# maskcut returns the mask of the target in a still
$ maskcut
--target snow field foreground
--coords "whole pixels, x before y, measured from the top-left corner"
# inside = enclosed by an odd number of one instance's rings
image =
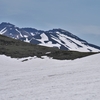
[[[33,58],[31,57],[20,59],[12,59],[3,55],[0,55],[0,100],[100,100],[100,54],[97,54],[83,58],[74,60],[55,60],[47,58],[42,59],[34,57]],[[25,60],[28,59],[28,60],[23,62],[21,61]]]

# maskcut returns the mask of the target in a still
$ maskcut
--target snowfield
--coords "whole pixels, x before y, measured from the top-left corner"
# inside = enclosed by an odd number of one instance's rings
[[[100,100],[100,54],[97,54],[83,58],[74,60],[55,60],[50,58],[44,57],[44,59],[42,59],[35,57],[31,57],[19,59],[12,59],[3,55],[0,55],[0,100]]]

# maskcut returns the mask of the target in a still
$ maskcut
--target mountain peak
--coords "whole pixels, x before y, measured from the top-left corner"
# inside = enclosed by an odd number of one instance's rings
[[[55,47],[60,49],[69,50],[77,51],[86,52],[96,52],[100,51],[100,47],[89,43],[87,41],[83,40],[77,36],[65,30],[60,28],[56,29],[54,29],[47,31],[38,30],[34,28],[23,28],[15,27],[15,25],[8,23],[4,22],[0,24],[0,34],[16,39],[26,42],[28,42],[34,44],[50,47]]]
[[[7,22],[2,22],[0,25],[3,26],[16,26],[12,24]]]

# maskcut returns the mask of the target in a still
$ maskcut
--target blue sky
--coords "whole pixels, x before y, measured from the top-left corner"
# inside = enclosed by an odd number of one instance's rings
[[[89,42],[97,45],[100,46],[100,0],[0,0],[0,22],[9,22],[19,27],[32,27],[37,29],[48,30],[55,28],[61,28],[66,30],[72,33]]]

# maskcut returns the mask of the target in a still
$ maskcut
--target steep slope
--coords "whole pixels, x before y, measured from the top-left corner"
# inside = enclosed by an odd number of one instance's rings
[[[83,40],[69,32],[62,29],[55,29],[47,31],[38,30],[33,28],[19,28],[14,25],[9,23],[4,23],[4,22],[0,24],[0,34],[5,35],[12,38],[24,41],[25,42],[29,42],[29,43],[41,45],[49,47],[54,47],[65,50],[71,50],[85,52],[96,52],[100,51],[100,47],[89,43],[84,40]]]
[[[28,58],[23,58],[18,60],[16,59],[12,59],[3,55],[1,56],[0,54],[0,100],[100,100],[100,54],[96,54],[91,56],[80,59],[73,60],[66,61],[68,60],[59,61],[61,60],[55,60],[47,58],[43,59],[30,57]],[[28,61],[22,62],[22,61],[26,59],[28,59]]]

